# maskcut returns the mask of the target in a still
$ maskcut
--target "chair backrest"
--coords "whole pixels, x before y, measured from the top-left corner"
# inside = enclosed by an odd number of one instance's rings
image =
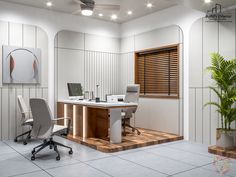
[[[123,101],[127,102],[131,102],[138,103],[139,98],[140,86],[138,84],[134,84],[132,85],[128,85],[126,91],[125,100]]]
[[[33,122],[34,120],[32,131],[32,135],[38,138],[48,138],[51,136],[53,127],[52,120],[52,115],[46,100],[38,98],[31,98],[30,100],[30,104],[31,110],[33,117]]]
[[[23,99],[22,95],[19,95],[17,96],[18,100],[18,104],[22,117],[22,123],[27,119],[30,117],[30,111],[27,105],[26,104],[25,100]]]
[[[132,84],[134,85],[129,85],[127,86],[125,98],[124,102],[129,102],[138,103],[140,90],[140,85],[136,84]],[[132,117],[132,113],[135,113],[137,109],[137,107],[133,108],[133,107],[131,108],[127,108],[123,110],[126,114],[125,113],[125,118],[130,118]]]

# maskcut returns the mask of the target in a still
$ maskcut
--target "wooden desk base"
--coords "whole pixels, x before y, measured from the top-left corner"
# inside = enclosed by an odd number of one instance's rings
[[[108,136],[109,122],[109,110],[107,109],[100,109],[88,107],[84,107],[79,105],[67,104],[61,103],[57,103],[57,107],[58,117],[70,117],[72,122],[71,127],[71,134],[74,136],[87,137],[87,138],[91,137],[100,138],[107,138]],[[63,125],[66,123],[62,121],[57,121],[59,125]]]
[[[116,144],[112,144],[110,143],[108,137],[107,139],[93,138],[86,138],[84,139],[79,136],[76,136],[70,135],[66,138],[73,141],[90,147],[97,150],[107,153],[109,153],[121,151],[143,147],[152,145],[159,144],[176,141],[184,139],[183,138],[183,136],[179,136],[174,134],[172,134],[156,131],[139,128],[141,135],[134,134],[130,129],[129,133],[127,135],[122,137],[122,143]]]

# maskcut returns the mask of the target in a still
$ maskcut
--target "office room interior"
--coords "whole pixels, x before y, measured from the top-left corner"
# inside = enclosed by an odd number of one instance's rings
[[[36,0],[0,0],[0,147],[0,177],[105,177],[191,177],[199,176],[210,177],[236,177],[236,110],[235,106],[236,96],[236,0]]]

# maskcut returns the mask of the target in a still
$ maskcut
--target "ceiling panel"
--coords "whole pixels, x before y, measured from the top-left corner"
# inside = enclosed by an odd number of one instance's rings
[[[117,14],[119,18],[113,22],[121,23],[126,22],[133,19],[147,15],[151,13],[155,12],[171,7],[175,5],[180,4],[205,12],[209,9],[214,6],[215,3],[219,3],[226,7],[236,5],[236,0],[213,0],[213,3],[207,4],[204,3],[204,0],[94,0],[98,4],[117,4],[121,6],[120,11],[95,11],[93,16],[87,18],[96,18],[111,21],[111,14]],[[34,7],[41,8],[71,14],[76,10],[80,9],[80,5],[76,3],[71,0],[52,0],[53,4],[51,8],[46,7],[46,2],[49,0],[0,0],[3,1],[20,4]],[[154,5],[151,9],[146,7],[147,2],[150,2]],[[130,10],[133,11],[133,15],[128,15],[126,12]],[[98,16],[99,13],[103,13],[103,17]]]

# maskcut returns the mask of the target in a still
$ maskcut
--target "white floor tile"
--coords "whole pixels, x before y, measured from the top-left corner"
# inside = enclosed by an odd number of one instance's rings
[[[144,166],[161,172],[166,174],[170,175],[184,171],[194,168],[194,166],[183,163],[179,161],[178,161],[163,157],[150,153],[142,151],[139,152],[131,153],[118,156],[122,158]]]
[[[166,147],[162,147],[145,150],[148,152],[150,152],[161,156],[166,157],[179,161],[190,164],[196,166],[201,166],[206,165],[210,163],[213,163],[214,159],[211,157],[206,156],[198,154],[185,151],[171,148],[168,148],[168,146]]]
[[[43,171],[37,171],[39,172],[34,172],[21,175],[14,176],[17,177],[52,177],[50,175]]]
[[[9,176],[22,174],[26,173],[40,170],[40,168],[39,168],[28,160],[22,156],[20,155],[16,152],[12,153],[8,153],[0,155],[0,175],[1,177],[5,177]]]
[[[76,164],[63,167],[56,168],[47,170],[47,172],[54,176],[55,177],[107,177],[109,176],[105,174],[100,171],[93,168],[85,164],[79,163],[81,164]]]
[[[167,176],[158,172],[141,166],[131,162],[121,159],[117,157],[110,157],[108,158],[102,159],[89,162],[86,163],[88,164],[95,168],[99,169],[108,174],[114,177],[162,177]]]

